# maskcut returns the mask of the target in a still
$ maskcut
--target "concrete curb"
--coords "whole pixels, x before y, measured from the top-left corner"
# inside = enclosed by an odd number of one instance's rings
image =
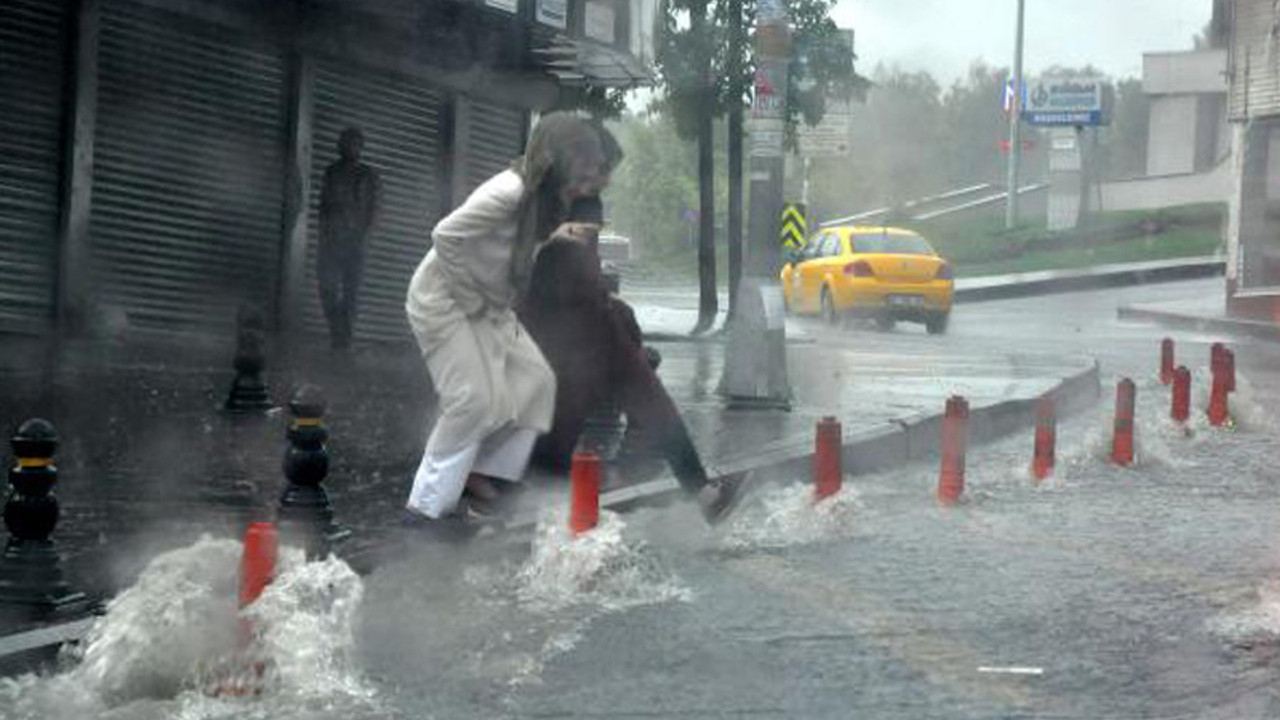
[[[1225,271],[1225,261],[1217,258],[1196,258],[1187,260],[1161,261],[1105,266],[1076,271],[1048,271],[1006,276],[986,281],[982,278],[958,281],[954,296],[956,302],[975,302],[1071,292],[1093,289],[1204,278],[1222,275]]]
[[[842,455],[846,474],[856,475],[865,474],[938,455],[940,451],[942,413],[933,414],[921,413],[896,420],[880,428],[846,437]],[[969,426],[970,444],[980,446],[1034,425],[1036,396],[1007,400],[971,409]],[[784,449],[719,465],[718,469],[725,473],[751,469],[765,482],[808,476],[812,461],[812,452]],[[624,511],[638,507],[665,504],[683,492],[673,478],[665,477],[605,493],[601,498],[601,506],[614,511]],[[1054,398],[1060,418],[1079,411],[1093,404],[1101,394],[1099,364],[1095,361],[1092,366],[1061,381],[1046,394]]]
[[[1219,332],[1244,338],[1261,340],[1271,342],[1280,342],[1280,326],[1272,323],[1245,319],[1205,317],[1130,305],[1117,308],[1117,319],[1151,321],[1163,326],[1178,329],[1205,332]]]

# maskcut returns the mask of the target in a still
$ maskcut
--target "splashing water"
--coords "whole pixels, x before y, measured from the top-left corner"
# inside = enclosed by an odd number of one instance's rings
[[[237,658],[238,622],[236,587],[241,546],[237,541],[204,537],[192,545],[160,555],[149,564],[135,584],[114,598],[79,648],[67,653],[72,668],[52,676],[29,675],[0,681],[0,719],[9,720],[44,718],[180,718],[201,719],[241,717],[301,718],[346,717],[374,713],[373,694],[354,669],[348,654],[353,644],[352,630],[363,592],[361,581],[348,566],[336,559],[306,564],[300,551],[286,549],[281,552],[276,580],[244,614],[255,622],[256,634],[249,656],[263,660],[267,669],[259,697],[210,697],[206,692]]]
[[[550,612],[577,605],[590,604],[609,611],[673,600],[689,600],[692,594],[664,569],[648,544],[625,533],[626,525],[617,514],[602,510],[598,527],[575,538],[569,530],[562,514],[548,513],[539,520],[531,555],[518,572],[516,594],[523,606],[533,611]]]
[[[1266,393],[1257,389],[1241,371],[1237,370],[1236,384],[1237,390],[1230,395],[1231,413],[1240,430],[1271,433],[1280,432],[1280,422],[1272,406],[1259,402],[1258,398],[1266,397]]]
[[[333,556],[318,562],[306,562],[300,549],[288,549],[281,553],[282,572],[245,613],[260,629],[255,641],[257,653],[270,660],[278,691],[301,698],[313,698],[331,696],[372,697],[373,693],[357,672],[352,654],[355,644],[354,631],[363,598],[363,584],[354,571],[344,562]]]
[[[863,509],[859,494],[853,486],[846,484],[840,492],[818,503],[814,503],[813,487],[805,482],[770,489],[758,502],[740,509],[729,527],[724,539],[725,545],[735,549],[762,548],[776,548],[848,537],[857,532],[857,514]]]
[[[1232,644],[1241,645],[1260,643],[1275,643],[1280,640],[1280,582],[1274,581],[1265,584],[1259,588],[1257,604],[1246,609],[1222,614],[1207,621],[1206,625],[1209,632]]]

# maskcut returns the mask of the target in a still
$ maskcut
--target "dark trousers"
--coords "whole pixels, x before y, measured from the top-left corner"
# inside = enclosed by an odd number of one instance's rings
[[[585,312],[562,308],[536,317],[524,317],[525,324],[542,349],[557,377],[556,412],[551,431],[537,440],[533,459],[537,464],[563,471],[570,466],[572,455],[589,417],[602,408],[616,407],[626,415],[628,426],[639,426],[665,460],[684,489],[692,494],[702,488],[709,478],[679,412],[644,352],[630,307],[613,298],[605,309]]]
[[[351,342],[357,311],[358,296],[364,273],[365,259],[364,248],[360,246],[326,245],[322,244],[317,255],[317,273],[320,301],[330,330],[332,347],[339,349],[348,348]]]

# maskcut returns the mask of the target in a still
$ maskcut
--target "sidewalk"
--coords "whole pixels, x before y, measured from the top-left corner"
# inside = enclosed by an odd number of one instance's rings
[[[1073,270],[1051,270],[1012,274],[956,279],[955,300],[959,303],[1011,298],[1119,286],[1193,279],[1222,275],[1226,261],[1218,257],[1199,257],[1106,265]]]
[[[724,346],[687,343],[659,343],[665,358],[660,373],[682,412],[708,465],[720,474],[752,467],[767,479],[807,482],[816,422],[827,415],[837,418],[843,425],[846,473],[861,474],[936,454],[940,438],[939,421],[947,396],[964,395],[971,404],[970,437],[975,445],[1031,425],[1034,401],[1046,393],[1054,396],[1063,415],[1091,403],[1098,395],[1098,370],[1093,360],[1083,357],[1046,357],[1024,354],[950,353],[947,348],[922,344],[913,352],[858,351],[811,344],[788,345],[788,370],[794,397],[791,411],[725,409],[715,391],[724,363]],[[673,478],[662,478],[604,496],[605,506],[622,507],[678,490]]]
[[[1152,321],[1163,326],[1184,330],[1220,332],[1240,337],[1280,343],[1280,324],[1252,319],[1228,316],[1222,295],[1215,295],[1166,301],[1162,302],[1128,305],[1118,308],[1117,315],[1120,319]]]

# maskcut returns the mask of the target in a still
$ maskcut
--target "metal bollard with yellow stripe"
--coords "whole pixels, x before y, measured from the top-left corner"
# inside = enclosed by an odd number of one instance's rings
[[[0,604],[16,604],[28,610],[29,620],[49,619],[52,614],[81,608],[88,603],[84,594],[71,591],[63,578],[59,555],[51,538],[61,512],[53,490],[59,476],[54,457],[58,444],[58,435],[52,423],[42,419],[30,419],[23,423],[11,440],[14,462],[8,474],[10,489],[4,506],[4,523],[10,535],[0,562]]]
[[[328,554],[334,544],[349,535],[347,531],[334,524],[331,501],[322,483],[328,474],[330,458],[326,444],[329,434],[325,421],[328,405],[322,390],[316,385],[303,385],[294,394],[288,406],[292,417],[287,436],[290,444],[284,459],[284,470],[288,483],[279,501],[278,516],[280,531],[284,541],[302,544],[309,558],[319,558]]]

